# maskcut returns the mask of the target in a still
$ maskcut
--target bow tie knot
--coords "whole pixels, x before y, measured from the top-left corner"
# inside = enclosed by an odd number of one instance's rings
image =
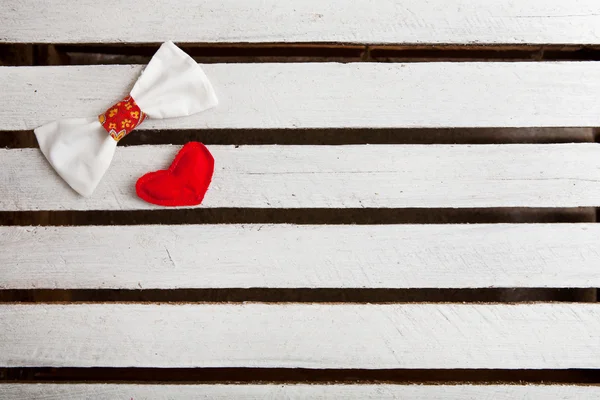
[[[105,113],[99,115],[98,120],[111,137],[117,142],[127,135],[137,127],[145,119],[146,115],[140,108],[131,95],[107,109]]]

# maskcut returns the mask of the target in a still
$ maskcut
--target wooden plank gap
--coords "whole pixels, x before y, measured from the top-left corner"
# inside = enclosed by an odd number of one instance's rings
[[[577,223],[596,222],[596,209],[587,207],[571,208],[532,208],[509,207],[505,208],[406,208],[402,209],[384,208],[362,208],[332,209],[322,208],[308,209],[219,208],[165,209],[147,210],[91,211],[0,211],[0,225],[9,226],[61,226],[110,225],[183,224],[280,223],[303,224],[440,224],[483,223]]]
[[[580,369],[548,369],[544,370],[524,369],[519,370],[501,369],[378,369],[374,370],[358,369],[255,368],[75,368],[32,368],[0,368],[0,382],[23,383],[48,383],[55,382],[68,383],[137,383],[141,382],[158,384],[169,383],[187,384],[200,383],[230,383],[234,384],[251,383],[315,383],[380,384],[384,383],[407,384],[488,384],[494,383],[513,384],[557,384],[596,385],[600,384],[600,370]]]
[[[360,303],[379,304],[402,303],[508,303],[557,302],[594,302],[596,294],[595,289],[581,288],[503,288],[423,289],[419,288],[401,289],[327,288],[247,288],[189,289],[142,289],[140,284],[140,290],[124,289],[18,289],[0,290],[0,303],[89,303],[105,302],[116,303],[244,303],[249,302],[272,303]]]
[[[600,60],[600,46],[568,45],[470,45],[393,45],[369,46],[370,61],[383,62],[416,62],[449,61],[455,62],[468,61],[501,61],[505,62],[512,61],[589,61]]]
[[[359,144],[538,144],[595,142],[595,130],[591,128],[565,127],[567,128],[385,128],[363,129],[355,128],[301,129],[186,129],[137,131],[119,142],[119,146],[125,146],[155,144],[171,144],[182,145],[190,141],[198,141],[208,145],[270,145],[274,144],[285,145],[336,145]],[[32,130],[13,130],[0,132],[0,148],[37,148],[38,144]]]
[[[29,44],[14,44],[0,43],[0,66],[29,66],[34,65],[34,55],[33,46]]]
[[[281,43],[253,44],[239,43],[217,44],[205,43],[203,44],[180,44],[181,48],[193,57],[197,62],[206,63],[298,62],[355,62],[363,60],[367,45],[312,43],[307,44],[297,43]],[[56,50],[58,57],[54,58],[56,65],[78,65],[147,63],[158,48],[160,44],[120,44],[116,45],[80,44],[76,45],[57,45]]]
[[[360,61],[383,62],[479,61],[600,61],[600,46],[596,45],[457,45],[453,44],[441,45],[406,44],[398,45],[379,45],[332,43],[235,43],[220,44],[207,43],[179,44],[185,51],[201,63],[241,63],[264,62],[356,62]],[[34,65],[83,65],[147,63],[160,44],[124,44],[81,44],[35,45],[46,57],[47,64],[40,63]]]

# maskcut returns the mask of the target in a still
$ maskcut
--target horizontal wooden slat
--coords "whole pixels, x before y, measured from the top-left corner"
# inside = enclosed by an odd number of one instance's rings
[[[600,253],[597,248],[600,228],[597,224],[554,224],[526,225],[495,224],[491,225],[302,226],[282,225],[246,225],[75,227],[0,227],[0,289],[54,289],[119,288],[123,289],[174,288],[464,288],[491,287],[600,287]]]
[[[600,368],[600,307],[594,304],[466,305],[458,304],[362,305],[282,304],[272,305],[250,304],[159,305],[121,304],[50,305],[46,304],[29,305],[17,304],[0,305],[0,366],[11,367],[93,367],[260,367],[345,368],[481,368],[530,369]]]
[[[532,0],[514,1],[438,0],[425,2],[418,0],[379,0],[375,2],[360,0],[316,0],[286,1],[268,0],[224,1],[180,0],[163,3],[146,0],[138,1],[134,4],[115,0],[104,1],[100,4],[92,0],[50,1],[23,0],[18,2],[0,2],[0,13],[3,17],[0,32],[0,42],[84,43],[89,42],[158,42],[166,40],[185,42],[333,42],[400,43],[600,43],[600,7],[595,0]],[[112,18],[104,18],[109,10]]]
[[[597,399],[600,395],[600,386],[539,385],[403,385],[379,384],[325,385],[289,384],[237,385],[164,385],[122,384],[0,384],[0,399],[13,400],[39,398],[47,400],[80,399],[86,398],[100,400],[129,399],[181,399],[200,398],[229,400],[233,398],[254,399],[302,399],[307,398],[330,399],[397,399],[428,400],[432,399],[467,400],[493,399],[502,400],[522,399],[569,400]]]
[[[146,122],[139,129],[216,128],[303,128],[496,127],[600,126],[600,62],[558,62],[554,63],[437,63],[391,64],[358,63],[350,64],[317,63],[291,64],[216,64],[203,66],[215,89],[220,102],[217,108],[190,117]],[[107,65],[101,66],[0,67],[0,130],[17,130],[30,129],[60,118],[95,116],[102,112],[116,100],[126,95],[139,75],[142,66]]]
[[[507,145],[376,145],[318,146],[209,146],[216,160],[214,179],[203,203],[207,207],[314,208],[493,207],[557,207],[600,206],[600,144]],[[180,146],[135,146],[118,148],[111,166],[93,195],[87,198],[79,196],[60,179],[37,149],[0,149],[0,210],[125,210],[158,208],[139,199],[134,192],[135,181],[147,172],[168,167]]]

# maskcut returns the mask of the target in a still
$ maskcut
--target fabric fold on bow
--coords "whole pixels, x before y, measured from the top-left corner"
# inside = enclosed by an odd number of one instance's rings
[[[199,65],[188,55],[170,41],[162,44],[136,82],[129,95],[109,108],[97,117],[63,119],[40,126],[34,130],[41,151],[55,170],[75,191],[84,196],[91,195],[110,166],[118,141],[135,129],[145,118],[160,119],[188,116],[215,107],[218,102],[212,85]]]

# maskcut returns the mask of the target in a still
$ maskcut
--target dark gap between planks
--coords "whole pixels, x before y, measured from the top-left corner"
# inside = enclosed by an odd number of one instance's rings
[[[507,45],[488,44],[468,45],[444,44],[400,44],[372,45],[361,43],[323,43],[178,43],[180,47],[201,63],[256,62],[353,62],[365,61],[374,62],[489,61],[557,61],[561,60],[584,61],[600,60],[600,45],[531,45],[527,44]],[[114,64],[146,64],[159,46],[159,43],[130,44],[125,43],[113,44],[62,44],[0,44],[0,65],[59,65]]]
[[[119,146],[172,144],[182,145],[190,141],[198,141],[208,145],[338,145],[365,144],[539,144],[562,143],[581,143],[592,142],[596,139],[594,128],[571,128],[383,128],[369,129],[347,128],[307,129],[201,129],[157,130],[138,130],[119,141]],[[38,144],[32,130],[0,131],[0,148],[37,148]]]
[[[272,303],[361,303],[373,304],[404,303],[509,303],[513,304],[537,302],[596,302],[596,290],[592,288],[508,288],[444,289],[438,288],[412,289],[312,288],[221,288],[219,289],[45,289],[14,289],[0,290],[0,303],[96,303],[100,302],[121,303],[240,303],[249,302]]]
[[[477,223],[585,223],[596,222],[596,208],[466,208],[462,209],[448,208],[356,208],[340,209],[318,208],[304,209],[254,208],[199,208],[187,209],[122,210],[84,211],[0,211],[0,226],[78,226],[95,225],[202,224],[279,224],[283,223],[319,225],[352,224],[360,225],[379,224],[454,224]]]
[[[596,45],[525,45],[402,45],[368,46],[368,60],[380,62],[418,62],[449,61],[456,62],[491,61],[495,62],[502,61],[595,61],[600,60],[600,46]]]
[[[228,383],[233,384],[256,383],[272,384],[317,383],[375,384],[389,383],[406,384],[576,384],[584,385],[600,384],[600,370],[582,369],[560,369],[542,370],[524,369],[520,370],[500,369],[378,369],[374,370],[358,369],[253,368],[107,368],[103,367],[85,368],[0,368],[0,384],[5,383],[141,383],[161,384]]]

